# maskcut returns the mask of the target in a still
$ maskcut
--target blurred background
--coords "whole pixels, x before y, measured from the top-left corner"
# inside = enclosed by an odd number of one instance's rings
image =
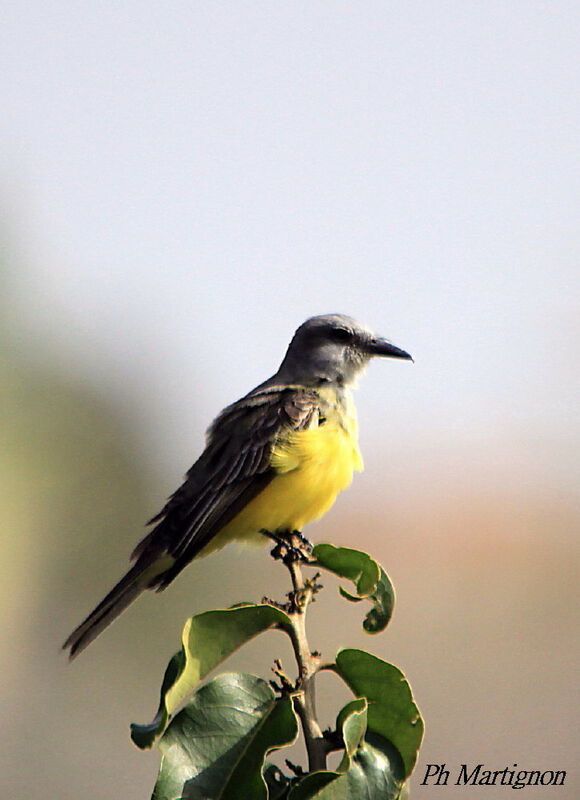
[[[578,797],[577,742],[579,446],[579,61],[580,7],[574,2],[403,3],[133,2],[86,4],[34,0],[4,5],[0,49],[1,289],[2,503],[1,660],[1,795],[8,798],[145,798],[153,786],[159,755],[137,751],[128,738],[128,723],[152,718],[163,669],[177,647],[182,621],[193,612],[286,592],[286,575],[262,552],[229,549],[191,566],[164,594],[144,597],[70,666],[58,646],[120,576],[146,519],[156,512],[201,450],[205,428],[218,411],[275,371],[294,328],[309,315],[338,311],[358,317],[414,355],[417,363],[373,362],[357,395],[365,470],[324,519],[306,531],[312,539],[366,548],[386,566],[399,593],[395,618],[384,635],[370,639],[360,629],[361,610],[339,600],[332,580],[311,613],[311,643],[330,657],[339,646],[362,646],[399,665],[408,675],[428,727],[412,789],[414,799],[467,797],[465,787],[427,788],[418,785],[428,762],[569,771],[558,800]],[[271,633],[233,657],[227,667],[267,674],[274,655],[292,664],[283,638]],[[333,679],[324,677],[320,702],[325,722],[336,713]],[[528,788],[525,796],[544,797],[546,790]]]

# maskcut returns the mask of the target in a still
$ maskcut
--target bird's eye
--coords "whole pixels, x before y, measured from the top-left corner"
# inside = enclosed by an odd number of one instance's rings
[[[347,330],[343,328],[336,328],[332,330],[331,336],[333,340],[339,342],[343,342],[345,343],[351,340],[351,333]]]

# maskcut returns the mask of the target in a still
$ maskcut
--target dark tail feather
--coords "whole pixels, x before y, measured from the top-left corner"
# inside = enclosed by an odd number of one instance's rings
[[[155,584],[155,579],[167,569],[169,565],[164,558],[154,558],[142,556],[93,611],[71,634],[63,645],[63,649],[70,648],[69,656],[71,660],[101,633],[141,592]]]

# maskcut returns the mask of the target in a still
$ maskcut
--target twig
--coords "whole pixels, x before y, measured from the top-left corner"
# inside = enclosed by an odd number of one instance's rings
[[[320,588],[316,583],[317,576],[305,582],[298,562],[291,559],[282,559],[290,573],[293,589],[289,596],[290,602],[290,609],[288,613],[291,623],[290,635],[297,664],[299,675],[293,700],[295,709],[301,722],[305,740],[310,772],[326,769],[326,758],[329,751],[329,742],[324,736],[317,719],[316,710],[315,685],[314,680],[322,661],[320,654],[311,652],[306,635],[305,622],[306,611],[314,593]]]

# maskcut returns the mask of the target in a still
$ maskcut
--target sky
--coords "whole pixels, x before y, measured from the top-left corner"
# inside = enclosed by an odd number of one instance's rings
[[[554,480],[575,486],[565,448],[578,439],[577,317],[579,232],[578,83],[579,8],[576,3],[342,3],[196,2],[75,4],[47,1],[5,7],[0,52],[2,202],[12,259],[4,293],[24,341],[45,342],[65,367],[81,367],[95,384],[121,393],[163,464],[185,467],[214,413],[275,371],[294,328],[309,315],[338,311],[355,316],[415,355],[416,365],[373,364],[360,392],[362,439],[369,449],[387,443],[405,460],[405,443],[424,443],[427,451],[461,445],[475,450],[511,436],[542,453],[553,444],[526,440],[540,429],[561,453]]]

